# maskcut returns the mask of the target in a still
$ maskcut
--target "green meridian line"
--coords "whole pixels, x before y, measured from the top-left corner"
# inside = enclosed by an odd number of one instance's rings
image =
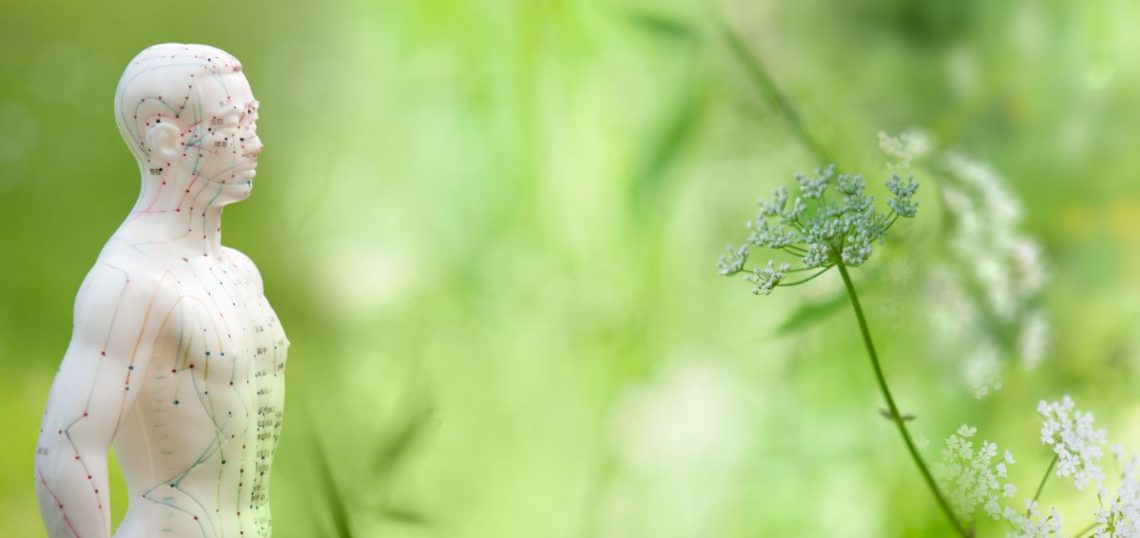
[[[172,402],[177,406],[179,402],[180,381],[178,371],[185,366],[180,367],[179,362],[181,361],[184,365],[188,363],[190,350],[193,343],[194,333],[190,332],[184,348],[183,345],[183,335],[186,323],[183,308],[180,303],[179,308],[179,316],[180,320],[178,349],[179,351],[175,356],[171,376],[174,387]]]
[[[216,437],[215,442],[210,443],[202,454],[187,468],[173,478],[155,486],[143,494],[143,498],[150,501],[170,506],[192,516],[196,514],[177,506],[147,496],[163,484],[168,484],[173,489],[181,493],[202,510],[202,517],[195,520],[204,536],[209,536],[202,521],[203,518],[210,524],[210,528],[213,534],[217,534],[213,521],[209,518],[208,511],[204,504],[189,492],[179,487],[180,483],[197,467],[207,460],[221,448]],[[208,414],[215,426],[215,436],[218,431],[218,425],[212,414]]]
[[[851,279],[844,263],[840,259],[836,264],[840,272],[857,319],[864,342],[881,392],[891,412],[891,419],[897,427],[913,460],[921,473],[925,482],[935,497],[946,516],[953,524],[959,534],[964,537],[973,537],[973,532],[965,527],[955,514],[938,486],[924,461],[918,452],[905,423],[886,382],[877,354],[872,341],[867,323]]]
[[[208,207],[213,207],[213,204],[220,195],[222,193],[223,187],[222,185],[219,185],[217,191],[210,200],[207,204]],[[206,216],[202,216],[203,228],[206,224]],[[217,175],[213,176],[217,178]]]
[[[160,486],[156,486],[141,495],[142,499],[161,505],[166,506],[190,516],[194,516],[195,514],[177,505],[174,501],[174,497],[166,497],[160,500],[150,497],[151,493]],[[200,518],[196,521],[203,536],[207,536],[206,530]],[[187,497],[192,497],[187,493],[171,483],[171,487],[181,492]],[[163,532],[171,532],[164,528]]]

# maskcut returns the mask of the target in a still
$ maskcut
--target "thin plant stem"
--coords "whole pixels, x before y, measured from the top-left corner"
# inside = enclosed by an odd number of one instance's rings
[[[756,269],[764,267],[760,266],[758,267],[741,267],[740,273],[748,274],[755,273]],[[788,270],[787,273],[797,273],[809,271],[816,269],[814,268],[808,268],[793,268]]]
[[[828,266],[810,276],[800,280],[792,282],[778,284],[778,286],[785,287],[795,286],[803,284],[810,281],[827,272],[831,268]]]
[[[971,537],[972,533],[955,515],[950,505],[939,488],[926,464],[920,455],[915,445],[887,384],[873,343],[865,317],[852,282],[844,263],[840,260],[836,263],[843,280],[858,322],[863,340],[866,348],[881,392],[891,412],[891,417],[904,441],[913,460],[922,475],[924,480],[948,519],[952,522],[959,534],[964,537]]]
[[[1045,472],[1033,497],[1033,502],[1037,502],[1050,475],[1058,460],[1059,455],[1055,454]]]
[[[1073,538],[1080,538],[1096,528],[1100,524],[1097,522],[1093,522],[1085,528],[1076,534],[1075,534]]]

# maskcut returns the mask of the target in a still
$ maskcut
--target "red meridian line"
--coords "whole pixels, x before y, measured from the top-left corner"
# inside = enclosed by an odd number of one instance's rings
[[[119,301],[117,302],[111,318],[104,344],[102,349],[105,351],[110,340],[110,336],[114,328],[117,317],[119,306],[122,302],[122,298],[125,294],[127,287],[130,281],[129,274],[123,269],[110,265],[104,264],[108,267],[115,269],[123,273],[124,277],[123,287],[120,293]]]
[[[220,336],[221,334],[221,329],[219,329],[216,317],[210,314],[211,310],[221,310],[217,302],[209,292],[207,292],[210,303],[208,304],[202,298],[194,298],[203,309],[205,309],[204,313],[210,321],[210,328],[213,332],[215,336],[215,344],[220,352],[223,346],[223,341]],[[195,268],[191,267],[191,274],[200,280],[202,277]]]
[[[159,244],[170,243],[186,237],[193,231],[191,230],[186,230],[188,231],[181,236],[163,240],[145,241],[131,244],[131,247],[137,250],[139,246],[146,245]],[[161,211],[157,213],[162,213],[167,211]]]
[[[144,313],[143,321],[143,325],[140,329],[135,345],[130,356],[129,366],[133,366],[147,326],[150,319],[150,314],[155,301],[158,296],[158,288],[152,295]],[[126,410],[126,401],[129,390],[130,377],[133,370],[129,368],[126,381],[127,387],[123,392],[118,415],[113,433],[112,438],[116,437]],[[160,287],[165,278],[170,273],[166,272],[159,280]]]
[[[183,299],[188,299],[188,296],[180,295],[165,315],[162,322],[159,326],[158,333],[160,336],[169,322],[176,308],[178,308]],[[175,367],[176,367],[181,354],[181,348],[175,351],[174,362]],[[170,372],[175,373],[177,372],[177,367]],[[176,389],[175,398],[177,398],[177,387]]]
[[[101,356],[105,357],[106,353],[117,318],[119,307],[125,294],[130,281],[129,273],[121,268],[108,264],[104,263],[105,266],[119,271],[123,273],[124,279],[123,287],[120,293],[119,299],[116,303],[111,319],[101,352]],[[94,392],[94,386],[88,394],[87,401],[84,408],[89,410]],[[94,378],[97,379],[102,367],[104,361],[99,361]]]
[[[79,454],[78,448],[71,436],[70,429],[76,425],[82,418],[89,416],[86,410],[83,415],[73,421],[63,430],[66,440],[71,446],[76,455],[74,459],[78,461],[89,481],[93,478],[90,470]],[[90,482],[96,502],[100,509],[100,518],[106,525],[106,516],[102,511],[102,504],[99,499],[98,490],[95,486],[94,482]]]
[[[53,499],[55,501],[55,505],[59,507],[63,520],[70,531],[76,538],[81,538],[78,532],[77,532],[67,516],[62,503],[58,496],[54,493],[48,485],[46,479],[41,471],[37,466],[36,471],[41,483],[45,489]]]
[[[191,182],[187,186],[181,199],[175,211],[180,212],[181,209],[186,200],[189,196],[191,190],[194,185],[201,176],[201,173],[194,173]]]
[[[145,213],[150,213],[152,209],[159,199],[163,190],[166,185],[166,181],[162,181],[158,189],[149,205],[142,211]]]

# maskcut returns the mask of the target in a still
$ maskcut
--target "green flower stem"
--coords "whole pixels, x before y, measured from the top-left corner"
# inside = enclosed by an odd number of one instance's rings
[[[837,264],[858,322],[865,345],[880,389],[888,405],[892,419],[901,435],[913,460],[919,469],[926,483],[947,517],[962,537],[972,537],[972,532],[965,527],[955,515],[949,504],[937,485],[927,466],[920,455],[912,439],[907,427],[888,387],[859,301],[851,279],[844,263],[840,260]]]
[[[1033,502],[1037,502],[1050,475],[1058,460],[1059,455],[1055,454],[1045,472],[1033,497]]]
[[[777,284],[777,286],[784,287],[788,287],[800,285],[810,281],[827,272],[830,268],[830,266],[824,268],[808,277],[797,281],[787,283],[783,283]]]
[[[1094,522],[1079,532],[1075,534],[1073,538],[1081,538],[1088,533],[1096,528],[1099,524],[1098,522]]]

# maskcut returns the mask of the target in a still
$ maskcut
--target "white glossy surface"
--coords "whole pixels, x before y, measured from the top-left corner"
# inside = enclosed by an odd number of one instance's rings
[[[130,501],[126,517],[113,536],[128,537],[269,536],[271,531],[268,497],[269,469],[281,426],[287,339],[265,296],[258,270],[244,254],[220,245],[222,207],[249,197],[261,144],[256,134],[257,105],[238,61],[226,52],[203,45],[164,44],[146,49],[130,62],[116,92],[115,113],[120,132],[139,163],[143,187],[133,210],[107,243],[80,288],[75,305],[73,334],[50,393],[37,446],[35,480],[42,515],[50,537],[101,537],[110,536],[107,449],[113,445],[125,475]]]

